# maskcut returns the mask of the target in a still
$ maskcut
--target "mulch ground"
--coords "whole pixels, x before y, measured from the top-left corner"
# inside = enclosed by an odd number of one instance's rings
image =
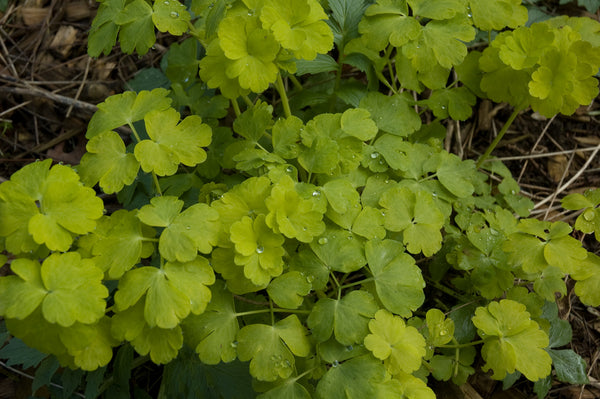
[[[87,33],[98,4],[90,0],[26,0],[18,2],[12,1],[4,12],[0,12],[0,182],[7,180],[17,170],[36,159],[48,158],[67,164],[77,164],[85,150],[85,133],[87,124],[98,103],[110,95],[122,92],[138,70],[148,67],[157,67],[166,49],[159,40],[157,45],[143,57],[122,54],[116,49],[109,56],[92,59],[86,53]],[[560,198],[567,194],[600,187],[600,102],[596,101],[570,117],[562,116],[547,120],[528,110],[519,116],[494,154],[504,160],[522,186],[523,190],[535,203],[534,216],[548,220],[574,221],[574,215],[560,211]],[[556,382],[550,392],[549,398],[587,399],[600,398],[600,309],[583,306],[571,292],[559,302],[561,313],[573,326],[572,348],[587,361],[590,384],[585,386],[571,386]],[[485,150],[510,113],[509,107],[483,101],[471,121],[449,129],[447,149],[466,158],[475,158]],[[528,384],[518,385],[504,392],[501,385],[481,372],[471,378],[468,384],[460,389],[442,384],[439,388],[440,397],[456,398],[513,399],[534,397]],[[31,380],[0,366],[0,399],[28,397]],[[584,14],[598,19],[598,15],[591,15],[572,5],[558,8],[558,1],[546,1],[546,5],[557,12],[578,15]],[[590,251],[600,254],[600,244],[589,237],[581,237]],[[36,394],[44,398],[44,392],[40,391]]]

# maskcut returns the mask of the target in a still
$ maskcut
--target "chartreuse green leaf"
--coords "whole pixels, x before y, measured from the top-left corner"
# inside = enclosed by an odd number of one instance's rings
[[[322,212],[318,211],[315,203],[311,200],[301,198],[296,190],[294,181],[288,176],[284,176],[273,186],[270,197],[266,198],[265,203],[269,212],[266,217],[265,221],[267,226],[289,238],[295,238],[302,242],[311,242],[315,236],[320,235],[325,229]]]
[[[366,243],[365,248],[366,258],[374,279],[376,291],[380,300],[388,310],[404,317],[410,317],[414,311],[422,304],[425,298],[423,291],[425,284],[420,270],[411,256],[405,253],[402,243],[391,240],[378,241],[373,240]]]
[[[259,103],[248,109],[235,119],[233,126],[234,131],[240,135],[253,142],[257,142],[266,132],[266,130],[272,125],[272,106],[265,103]]]
[[[425,381],[408,373],[400,372],[398,374],[394,375],[392,379],[386,381],[382,384],[378,384],[378,394],[377,398],[387,398],[396,397],[410,399],[435,399],[436,396],[432,389],[428,387]]]
[[[302,120],[294,116],[283,119],[278,119],[273,126],[272,131],[272,141],[274,153],[279,155],[285,159],[293,159],[298,156],[300,148],[297,143],[300,141],[300,132],[304,126]]]
[[[333,46],[333,33],[325,21],[327,16],[318,1],[314,0],[265,0],[260,13],[260,18],[263,28],[270,30],[283,48],[291,51],[295,58],[299,59],[312,60],[319,54],[326,54]]]
[[[199,63],[200,67],[200,77],[211,88],[219,88],[223,96],[230,99],[234,99],[242,95],[246,95],[251,91],[241,87],[237,77],[232,77],[227,73],[228,67],[232,66],[235,61],[227,58],[220,45],[220,40],[217,38],[210,42],[206,50],[206,56],[201,59]]]
[[[418,77],[425,85],[431,88],[443,88],[449,69],[462,63],[467,54],[466,42],[473,40],[475,36],[475,31],[466,15],[459,13],[454,18],[446,20],[432,20],[420,29],[419,35],[402,47],[402,55],[408,59],[413,69],[419,72]]]
[[[504,250],[510,252],[510,256],[513,261],[522,267],[525,272],[530,273],[540,272],[548,266],[554,266],[560,269],[565,274],[576,271],[580,262],[587,257],[587,251],[582,247],[580,242],[569,235],[572,230],[570,226],[563,222],[552,223],[533,219],[524,219],[519,222],[518,228],[521,232],[511,234],[503,246]]]
[[[378,385],[386,380],[386,370],[383,364],[378,360],[369,355],[366,355],[354,358],[340,364],[333,363],[332,367],[323,376],[318,382],[316,390],[316,398],[321,399],[339,398],[348,399],[371,398],[378,397],[379,392]]]
[[[600,205],[600,189],[593,190],[588,190],[583,194],[576,193],[570,194],[563,198],[562,203],[563,208],[571,210],[583,210],[583,212],[577,217],[574,228],[586,234],[594,233],[597,241],[600,241],[600,210],[597,205]]]
[[[577,270],[570,275],[576,281],[575,286],[575,292],[583,303],[590,306],[600,306],[600,290],[597,288],[600,283],[600,257],[592,253],[588,253],[587,258],[582,262]]]
[[[311,242],[310,246],[313,251],[326,266],[331,270],[343,272],[347,273],[361,269],[366,263],[363,243],[359,240],[354,238],[353,234],[344,230],[332,228],[328,228],[319,238]]]
[[[540,329],[538,324],[532,320],[524,305],[508,299],[504,299],[499,302],[492,302],[486,307],[478,307],[472,320],[484,342],[482,349],[482,355],[486,363],[484,371],[492,369],[494,379],[503,379],[507,373],[520,372],[532,382],[550,375],[552,360],[544,348],[548,346],[549,341],[546,333]]]
[[[67,251],[71,245],[75,236],[88,233],[95,228],[96,222],[102,215],[104,207],[101,199],[96,196],[94,190],[81,184],[79,177],[71,168],[61,165],[56,165],[50,168],[51,160],[29,164],[13,175],[10,180],[0,185],[0,215],[3,221],[0,225],[0,236],[6,236],[6,248],[14,254],[36,250],[39,244],[43,244],[51,250]]]
[[[486,31],[491,31],[493,30],[500,31],[506,27],[515,28],[526,23],[528,18],[528,13],[526,8],[521,4],[521,0],[468,0],[469,13],[474,25],[481,30]]]
[[[143,119],[146,114],[153,110],[162,111],[166,110],[172,102],[168,95],[168,91],[162,88],[158,88],[151,91],[141,91],[137,93],[130,91],[108,97],[104,102],[98,104],[98,111],[96,111],[90,120],[86,134],[86,138],[90,139],[103,132],[112,130],[123,125],[130,124]]]
[[[167,262],[163,268],[143,267],[128,271],[119,281],[119,287],[115,295],[115,303],[118,311],[122,312],[134,306],[145,294],[144,318],[149,327],[158,327],[164,329],[171,329],[177,326],[190,312],[194,314],[201,314],[211,298],[211,293],[207,286],[213,284],[215,280],[214,272],[205,258],[199,256],[194,260],[186,263],[174,262]]]
[[[221,362],[230,362],[236,358],[236,338],[239,328],[235,312],[232,294],[228,290],[222,280],[218,280],[212,288],[212,297],[204,312],[198,315],[191,314],[181,323],[186,343],[194,348],[203,363],[210,364],[217,364]]]
[[[22,319],[30,315],[36,308],[41,307],[44,318],[51,323],[56,323],[66,328],[77,322],[90,324],[98,321],[104,314],[106,303],[104,299],[108,296],[108,289],[101,283],[103,274],[90,259],[82,259],[78,253],[70,252],[65,254],[54,253],[44,260],[41,266],[37,261],[26,259],[15,259],[12,263],[11,268],[16,275],[4,277],[0,280],[0,292],[4,299],[0,308],[0,313],[6,317]]]
[[[403,242],[410,253],[416,254],[421,252],[426,256],[430,256],[440,250],[442,239],[441,232],[444,222],[444,216],[435,203],[431,194],[422,190],[414,192],[405,187],[396,187],[385,192],[378,203],[385,209],[385,218],[384,225],[387,230],[395,232],[403,232]]]
[[[119,38],[120,45],[123,52],[130,54],[135,50],[140,55],[144,55],[154,44],[156,40],[153,21],[152,22],[153,11],[150,5],[143,0],[133,0],[127,4],[122,12],[115,17],[115,22],[120,25]]]
[[[122,140],[118,134],[112,131],[106,131],[95,136],[89,140],[86,146],[87,151],[82,158],[78,170],[82,181],[87,185],[91,187],[98,183],[105,193],[110,194],[120,191],[126,185],[130,185],[136,178],[139,168],[139,164],[134,155],[126,152],[125,146]]]
[[[88,54],[92,57],[97,57],[102,53],[107,56],[111,51],[116,42],[119,27],[115,22],[115,18],[121,13],[125,6],[125,0],[105,0],[99,4],[96,16],[93,20],[88,37]]]
[[[271,299],[278,305],[285,308],[294,309],[298,308],[302,303],[305,296],[309,294],[312,288],[312,282],[315,278],[303,275],[300,271],[291,271],[277,277],[271,281],[267,289],[267,291]]]
[[[179,113],[171,108],[164,111],[152,111],[145,115],[144,119],[147,132],[152,140],[143,140],[135,145],[134,153],[136,158],[145,172],[154,172],[159,176],[171,175],[175,173],[180,163],[189,166],[194,166],[205,161],[207,156],[203,148],[211,143],[211,128],[207,125],[201,123],[201,118],[195,115],[188,116],[178,124],[180,117]]]
[[[242,295],[251,292],[255,292],[264,289],[269,283],[259,286],[253,284],[251,280],[246,277],[244,273],[244,268],[235,263],[235,253],[234,249],[226,248],[215,248],[211,255],[211,264],[216,272],[217,272],[224,278],[227,283],[227,289],[237,295]]]
[[[436,117],[442,119],[450,117],[454,120],[458,120],[463,121],[469,118],[472,114],[472,108],[476,102],[476,98],[467,87],[455,87],[453,88],[434,90],[426,101],[426,103],[430,108]]]
[[[109,278],[113,279],[117,279],[139,262],[141,258],[150,256],[154,250],[154,246],[151,242],[145,240],[154,238],[154,229],[147,227],[143,227],[140,221],[136,216],[136,211],[117,210],[105,222],[101,223],[94,233],[98,236],[97,241],[93,244],[92,253],[96,266],[106,272]]]
[[[259,399],[311,399],[312,397],[305,387],[298,383],[295,378],[291,378],[286,380],[280,385],[262,394],[257,397]]]
[[[236,79],[240,87],[258,93],[267,89],[269,85],[276,80],[278,69],[274,62],[279,50],[280,46],[276,39],[268,30],[261,28],[260,23],[257,17],[241,16],[233,16],[224,18],[219,25],[218,32],[219,44],[226,58],[234,61],[224,66],[226,75],[230,79]]]
[[[360,108],[366,109],[370,114],[379,129],[391,134],[404,137],[409,135],[417,130],[421,127],[421,120],[416,111],[412,108],[408,98],[403,95],[385,96],[384,94],[376,92],[369,92],[360,102]]]
[[[352,232],[370,240],[377,239],[383,239],[386,235],[386,231],[383,226],[384,222],[384,217],[381,210],[367,206],[364,206],[354,221],[352,227]]]
[[[303,246],[301,250],[294,254],[289,261],[289,271],[297,271],[304,275],[307,282],[310,282],[313,290],[321,290],[325,288],[329,279],[329,269],[317,255],[312,251],[308,250],[308,246]]]
[[[282,246],[285,240],[281,234],[275,233],[265,224],[265,214],[260,214],[254,220],[245,215],[240,221],[233,223],[230,229],[230,241],[234,243],[236,252],[234,260],[236,264],[243,266],[245,276],[258,286],[266,284],[274,277],[280,275],[283,270],[283,256],[286,252]]]
[[[206,254],[211,252],[212,248],[217,242],[220,224],[218,212],[206,204],[198,203],[179,213],[183,206],[183,201],[171,196],[164,196],[151,198],[151,204],[146,205],[139,210],[138,217],[144,223],[151,226],[165,227],[159,239],[159,251],[164,258],[170,261],[177,260],[181,262],[187,262],[195,259],[198,251]]]
[[[347,110],[342,114],[340,122],[342,130],[346,134],[357,138],[363,141],[367,141],[372,139],[376,136],[378,129],[374,121],[370,118],[371,114],[367,109],[361,108],[352,108]]]
[[[131,343],[135,350],[142,356],[149,355],[151,360],[156,364],[166,364],[176,358],[177,354],[183,345],[183,336],[181,328],[179,325],[171,329],[164,329],[157,327],[151,327],[144,325],[142,332],[133,339]]]
[[[279,378],[288,378],[294,370],[295,364],[295,356],[306,357],[310,352],[311,346],[307,336],[307,332],[296,315],[291,315],[271,326],[262,324],[254,324],[243,327],[238,334],[238,344],[237,348],[238,358],[242,361],[250,361],[250,375],[262,381],[274,381]]]
[[[451,341],[454,335],[454,322],[451,318],[446,318],[442,311],[434,308],[427,311],[426,316],[426,321],[429,334],[428,340],[432,345],[437,346],[444,345]]]
[[[371,333],[364,338],[365,347],[371,351],[376,358],[383,360],[387,369],[392,375],[402,371],[410,373],[420,368],[422,359],[425,355],[425,340],[415,327],[406,325],[403,319],[395,315],[384,309],[380,309],[375,313],[374,318],[369,323],[369,329]]]
[[[520,27],[511,32],[502,32],[483,53],[479,64],[484,73],[480,87],[495,101],[506,101],[519,108],[524,108],[529,105],[536,111],[548,117],[561,113],[572,114],[580,105],[589,103],[598,94],[597,81],[594,77],[600,63],[600,58],[593,50],[592,44],[582,39],[580,33],[567,24],[563,18],[558,22],[542,22],[533,24],[529,27]],[[508,85],[499,85],[498,81],[510,81]]]
[[[171,0],[169,1],[155,1],[153,7],[152,20],[157,29],[162,32],[168,32],[173,35],[180,36],[188,30],[188,25],[190,21],[191,17],[185,6],[176,0]]]
[[[413,12],[413,15],[425,18],[439,20],[452,19],[455,15],[464,13],[465,9],[465,5],[463,1],[459,0],[407,0],[407,2],[410,6]]]
[[[368,327],[369,319],[373,317],[377,309],[376,303],[372,295],[366,291],[356,290],[349,293],[338,300],[327,298],[320,299],[314,306],[307,320],[308,326],[317,342],[324,342],[334,334],[336,340],[344,345],[350,345],[362,342],[364,338],[368,333]]]
[[[107,365],[112,358],[113,352],[113,347],[118,346],[120,342],[111,335],[111,321],[109,317],[104,316],[96,324],[86,324],[76,323],[68,328],[64,329],[60,334],[60,338],[67,349],[69,355],[73,357],[74,364],[81,369],[88,371],[93,371],[100,367]]]
[[[361,34],[370,47],[377,51],[381,51],[387,47],[388,43],[396,47],[400,47],[405,44],[410,40],[416,38],[420,31],[420,25],[417,19],[409,16],[409,11],[405,0],[379,0],[366,9],[364,18],[360,22],[358,27]]]

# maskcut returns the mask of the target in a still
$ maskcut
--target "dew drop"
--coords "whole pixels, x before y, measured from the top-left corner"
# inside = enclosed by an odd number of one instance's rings
[[[255,10],[252,9],[248,11],[247,15],[249,16],[253,16],[255,14]]]
[[[473,17],[472,13],[468,13],[467,15],[470,19],[471,18]]]
[[[102,212],[103,214],[107,214],[107,210],[105,209],[103,209]]]
[[[351,345],[348,346],[347,345],[345,349],[348,351],[352,351],[353,350],[353,346]]]
[[[375,152],[371,153],[370,157],[373,159],[375,159],[379,157],[379,153]]]
[[[441,109],[445,110],[447,108],[444,104],[443,106],[442,104]]]
[[[234,341],[230,343],[230,346],[233,348],[237,348],[238,344],[238,341]]]
[[[499,234],[500,233],[496,230],[492,228],[490,228],[490,233],[495,236]]]
[[[334,360],[332,363],[332,367],[336,367],[340,365],[339,364],[338,360]]]
[[[348,235],[347,238],[349,240],[353,240],[354,236],[353,238],[353,235]]]
[[[290,166],[289,165],[286,169],[287,174],[288,173],[292,173],[293,172],[293,168]]]
[[[259,246],[256,248],[256,252],[259,254],[262,254],[264,252],[264,248],[263,246]]]
[[[315,197],[319,197],[321,194],[321,192],[317,190],[316,190],[312,192],[312,196]]]
[[[310,275],[306,277],[306,281],[309,283],[312,283],[315,279],[316,278],[312,275]]]
[[[184,228],[187,230],[190,230],[191,228],[192,227],[188,225]]]
[[[447,331],[445,330],[441,330],[439,333],[440,336],[445,336],[447,333]]]
[[[170,17],[173,18],[177,18],[179,17],[179,13],[174,11],[173,10],[170,14]]]
[[[328,243],[328,239],[325,237],[321,237],[323,238],[319,238],[318,243],[322,245],[326,244]]]
[[[591,209],[587,209],[583,214],[583,217],[586,221],[591,222],[595,217],[595,211]]]
[[[164,1],[164,5],[168,5],[171,3],[168,1]]]
[[[303,227],[302,229],[303,231],[307,231],[307,227]]]

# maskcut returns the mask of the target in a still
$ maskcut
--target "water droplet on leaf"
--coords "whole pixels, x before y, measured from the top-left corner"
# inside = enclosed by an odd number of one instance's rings
[[[173,18],[177,18],[179,17],[179,13],[174,11],[173,10],[170,14],[170,17]]]
[[[348,351],[352,351],[353,350],[353,346],[351,345],[348,346],[347,345],[345,349]]]
[[[328,239],[325,237],[323,237],[318,240],[318,243],[322,245],[323,245],[328,243]]]
[[[369,156],[373,159],[375,159],[379,157],[379,153],[375,152],[374,152]]]
[[[337,367],[339,364],[338,360],[334,360],[332,363],[332,367]]]
[[[595,217],[595,211],[591,209],[587,209],[583,214],[583,217],[586,221],[591,222]]]
[[[321,192],[317,190],[316,190],[312,192],[312,196],[315,197],[319,197],[321,194]]]
[[[233,348],[237,348],[238,344],[238,341],[234,341],[232,342],[231,342],[230,346]]]
[[[263,253],[264,252],[264,248],[263,246],[259,246],[256,248],[256,252],[259,254]]]

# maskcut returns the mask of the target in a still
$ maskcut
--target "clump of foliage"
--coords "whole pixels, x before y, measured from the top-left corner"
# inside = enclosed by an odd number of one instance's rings
[[[160,397],[196,397],[200,394],[222,397],[301,398],[435,398],[427,378],[463,384],[478,365],[508,385],[524,375],[541,398],[548,392],[554,370],[558,380],[586,383],[585,362],[570,349],[557,349],[570,342],[570,325],[558,318],[555,298],[566,293],[565,275],[575,280],[575,292],[587,305],[599,306],[600,258],[586,251],[566,223],[527,219],[532,202],[519,195],[518,185],[501,162],[485,162],[493,147],[476,163],[443,151],[444,120],[468,120],[479,97],[512,104],[516,114],[529,107],[545,115],[568,114],[598,95],[596,73],[600,64],[600,24],[589,19],[561,17],[527,26],[527,11],[518,0],[328,0],[294,0],[192,1],[189,7],[175,0],[104,0],[88,36],[91,56],[108,55],[118,40],[123,51],[144,54],[155,44],[155,30],[189,37],[169,49],[162,66],[169,87],[130,91],[107,98],[89,122],[87,152],[75,168],[44,161],[27,165],[0,186],[0,238],[13,275],[0,278],[0,312],[12,337],[3,354],[24,343],[39,354],[41,384],[62,364],[65,389],[75,390],[85,376],[87,397],[129,395],[131,369],[147,360],[165,365]],[[574,228],[599,237],[598,190],[565,198],[564,208],[583,211]],[[501,31],[482,53],[468,48],[479,32]],[[115,196],[123,208],[108,215],[94,188]],[[434,116],[432,123],[424,123],[424,113]]]

